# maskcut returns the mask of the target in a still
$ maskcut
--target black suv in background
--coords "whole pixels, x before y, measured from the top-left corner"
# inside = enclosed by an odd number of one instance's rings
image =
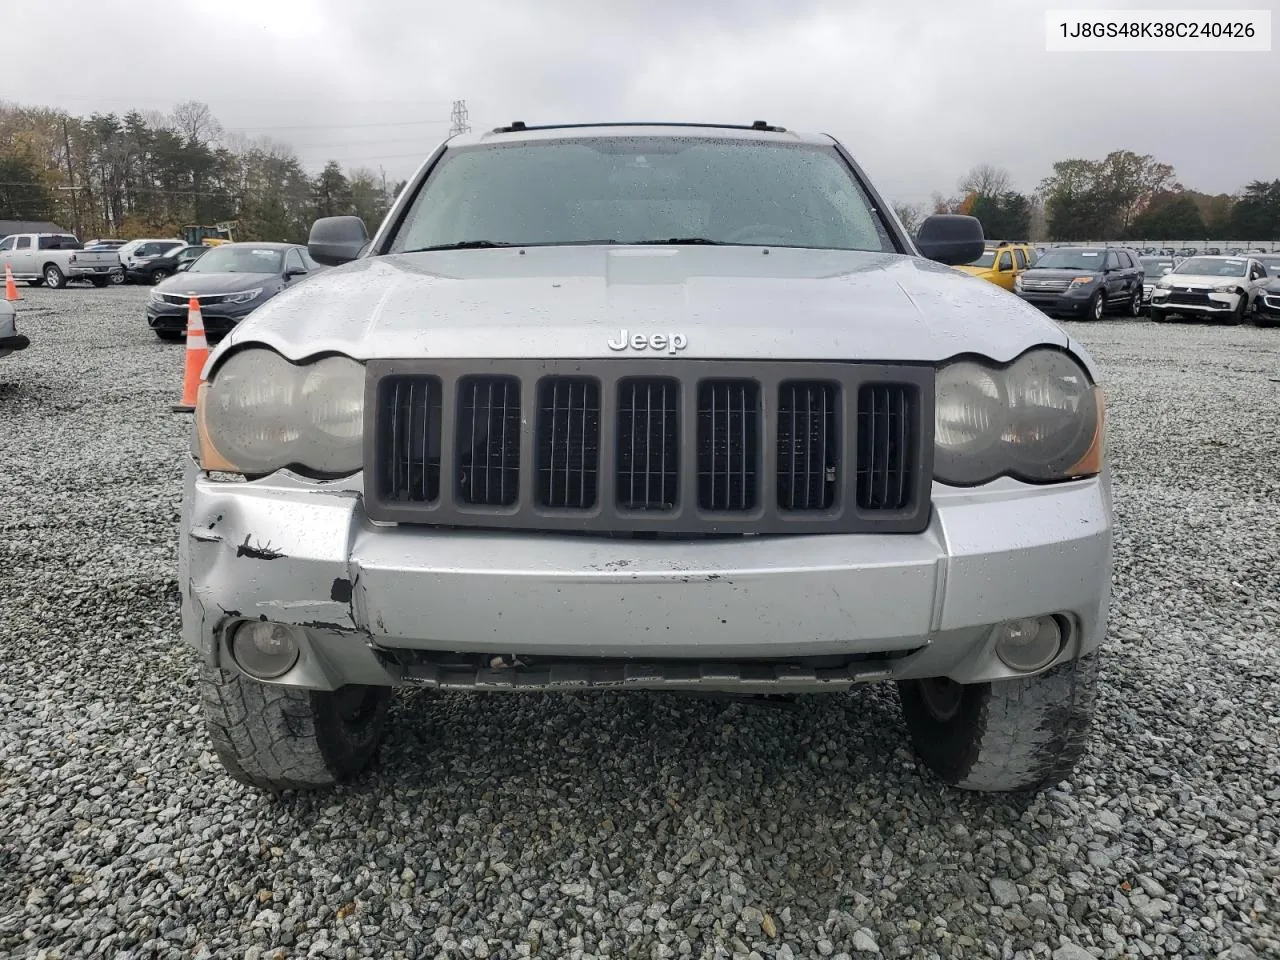
[[[1137,252],[1127,247],[1057,247],[1047,251],[1027,270],[1015,279],[1015,294],[1050,315],[1099,320],[1107,310],[1121,310],[1124,314],[1137,317],[1142,312],[1144,270]]]

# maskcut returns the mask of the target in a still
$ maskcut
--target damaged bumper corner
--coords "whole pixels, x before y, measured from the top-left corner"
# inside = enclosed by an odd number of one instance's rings
[[[283,473],[252,482],[219,482],[191,465],[186,474],[180,561],[184,639],[211,665],[226,665],[228,633],[245,620],[269,620],[302,627],[308,641],[297,667],[275,682],[326,690],[348,683],[417,683],[441,689],[513,690],[607,688],[622,689],[823,690],[873,679],[946,676],[965,683],[1013,676],[993,653],[992,629],[1006,620],[1052,614],[1070,627],[1059,661],[1088,652],[1102,640],[1109,597],[1111,554],[1110,490],[1106,477],[1035,489],[1004,480],[980,490],[936,490],[930,527],[919,535],[832,535],[672,542],[396,526],[372,523],[363,515],[361,477],[319,484]]]

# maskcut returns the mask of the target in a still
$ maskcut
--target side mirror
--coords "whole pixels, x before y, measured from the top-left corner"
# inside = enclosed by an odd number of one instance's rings
[[[1161,267],[1161,276],[1166,275],[1172,272],[1172,267]]]
[[[189,260],[178,263],[175,267],[175,272],[184,272],[189,270],[194,260]]]
[[[946,214],[937,214],[927,217],[921,224],[916,237],[916,245],[925,258],[947,265],[959,265],[971,263],[983,255],[985,243],[983,229],[979,220],[969,216]]]
[[[335,266],[357,259],[367,246],[369,239],[366,227],[362,219],[355,216],[338,216],[319,219],[314,222],[309,235],[308,252],[312,259],[324,265]]]
[[[307,274],[306,270],[294,268],[285,271],[284,276],[284,280],[290,280]]]

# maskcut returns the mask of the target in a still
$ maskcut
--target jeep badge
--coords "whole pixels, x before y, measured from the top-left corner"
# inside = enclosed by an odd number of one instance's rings
[[[610,349],[616,351],[621,351],[630,348],[641,350],[649,349],[656,350],[665,350],[670,354],[674,354],[686,347],[687,339],[685,335],[680,333],[647,335],[636,333],[629,338],[627,330],[623,329],[616,340],[611,339],[607,342]]]

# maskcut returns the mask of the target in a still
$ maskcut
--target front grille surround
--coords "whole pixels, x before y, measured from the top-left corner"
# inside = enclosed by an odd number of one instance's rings
[[[915,533],[929,524],[933,455],[934,366],[926,364],[708,360],[657,358],[538,360],[375,360],[367,362],[365,452],[365,511],[374,522],[652,536],[827,533]],[[513,377],[518,381],[520,418],[518,493],[509,505],[469,504],[456,495],[456,435],[464,378]],[[589,507],[549,505],[539,489],[540,437],[547,378],[584,378],[598,385],[599,450],[593,465],[596,494]],[[396,377],[434,377],[440,388],[440,495],[430,502],[414,502],[394,495],[384,478],[387,468],[379,443],[383,382]],[[626,463],[618,448],[617,425],[625,404],[621,392],[629,381],[641,382],[670,381],[675,392],[677,412],[667,414],[680,440],[675,444],[677,485],[665,509],[627,509],[618,496],[618,476]],[[835,404],[833,448],[839,452],[834,489],[828,502],[790,510],[779,502],[779,401],[784,383],[819,382],[830,384]],[[865,384],[905,386],[913,399],[909,459],[911,469],[899,510],[860,506],[857,495],[858,397]],[[758,430],[756,441],[748,445],[750,464],[735,455],[719,463],[731,463],[739,478],[745,466],[749,481],[747,500],[707,496],[706,457],[699,458],[699,439],[709,420],[700,406],[708,382],[746,384]]]
[[[1224,308],[1228,305],[1224,302],[1212,300],[1208,292],[1191,289],[1179,289],[1175,288],[1171,292],[1166,302],[1179,305],[1198,306],[1220,306]]]

